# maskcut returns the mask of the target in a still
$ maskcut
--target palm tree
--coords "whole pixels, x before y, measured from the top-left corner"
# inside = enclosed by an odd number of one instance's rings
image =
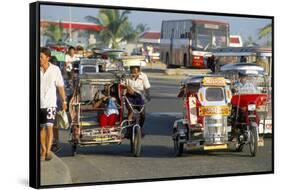
[[[146,32],[150,30],[150,27],[147,26],[147,24],[138,24],[136,27],[136,31],[138,31],[140,33]]]
[[[100,37],[104,44],[112,48],[118,48],[120,42],[127,41],[127,42],[135,40],[138,34],[138,32],[134,29],[132,25],[128,20],[128,14],[130,14],[130,11],[126,10],[121,12],[122,11],[110,9],[100,9],[99,14],[98,12],[98,17],[90,16],[86,16],[85,19],[90,22],[92,22],[96,24],[102,25],[104,29],[100,32]]]
[[[52,41],[57,43],[58,42],[62,40],[64,33],[63,34],[63,29],[60,23],[58,24],[51,24],[43,31],[43,35],[48,36]]]
[[[270,46],[272,45],[271,41],[271,37],[270,35],[272,32],[272,24],[270,24],[272,23],[268,24],[265,26],[261,28],[260,28],[258,33],[259,39],[266,38],[267,40],[265,44],[265,46],[271,47]]]
[[[271,33],[272,33],[272,24],[270,24],[272,23],[268,24],[265,26],[261,28],[260,28],[258,33],[259,39],[261,39],[267,36]]]

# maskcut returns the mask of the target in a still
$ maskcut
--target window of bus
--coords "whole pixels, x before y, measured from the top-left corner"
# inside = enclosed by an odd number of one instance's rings
[[[211,49],[227,47],[227,31],[222,29],[209,29],[202,27],[197,27],[195,31],[196,31],[195,36],[195,48],[200,49],[206,50]]]

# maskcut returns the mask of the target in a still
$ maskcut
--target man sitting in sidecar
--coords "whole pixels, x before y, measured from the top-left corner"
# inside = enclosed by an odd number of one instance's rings
[[[257,93],[258,91],[256,86],[254,82],[250,80],[249,79],[247,75],[245,73],[239,72],[239,80],[237,80],[234,84],[234,91],[232,92],[241,94],[250,93]]]

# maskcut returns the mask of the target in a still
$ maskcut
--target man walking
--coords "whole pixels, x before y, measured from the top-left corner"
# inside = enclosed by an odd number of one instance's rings
[[[51,63],[49,61],[51,57],[51,53],[48,48],[42,47],[40,50],[40,128],[41,156],[41,160],[52,160],[51,148],[53,140],[53,126],[55,121],[56,111],[56,107],[57,107],[56,103],[57,99],[56,94],[56,90],[57,90],[63,104],[62,108],[65,110],[67,109],[67,104],[65,95],[63,79],[59,68]]]

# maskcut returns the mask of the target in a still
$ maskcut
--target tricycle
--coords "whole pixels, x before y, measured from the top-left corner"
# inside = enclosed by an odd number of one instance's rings
[[[183,99],[183,118],[175,121],[173,127],[173,133],[172,137],[174,144],[174,150],[175,156],[181,156],[184,149],[184,144],[188,148],[192,149],[197,148],[201,148],[205,150],[219,150],[228,148],[230,127],[227,122],[228,117],[230,114],[230,106],[231,98],[230,81],[219,75],[196,75],[187,77],[181,82],[181,86],[178,97]]]
[[[71,126],[69,142],[71,143],[72,149],[72,156],[76,155],[78,146],[79,147],[112,144],[121,144],[125,138],[130,140],[131,151],[134,156],[140,156],[141,150],[141,137],[140,116],[145,106],[133,105],[130,103],[125,95],[122,85],[126,77],[125,73],[120,71],[99,73],[95,72],[91,73],[87,72],[83,73],[81,69],[79,74],[70,104]],[[128,105],[133,110],[134,116],[133,120],[129,121],[126,117],[125,109]]]
[[[258,146],[264,146],[264,132],[260,136],[259,128],[260,124],[263,128],[267,125],[265,123],[269,109],[268,104],[269,91],[267,78],[263,68],[257,64],[251,63],[237,63],[235,64],[228,64],[221,67],[221,73],[227,77],[232,80],[231,87],[233,94],[231,101],[232,107],[231,114],[228,121],[232,128],[230,139],[231,140],[237,143],[236,149],[239,153],[247,144],[249,147],[251,157],[256,155]]]

